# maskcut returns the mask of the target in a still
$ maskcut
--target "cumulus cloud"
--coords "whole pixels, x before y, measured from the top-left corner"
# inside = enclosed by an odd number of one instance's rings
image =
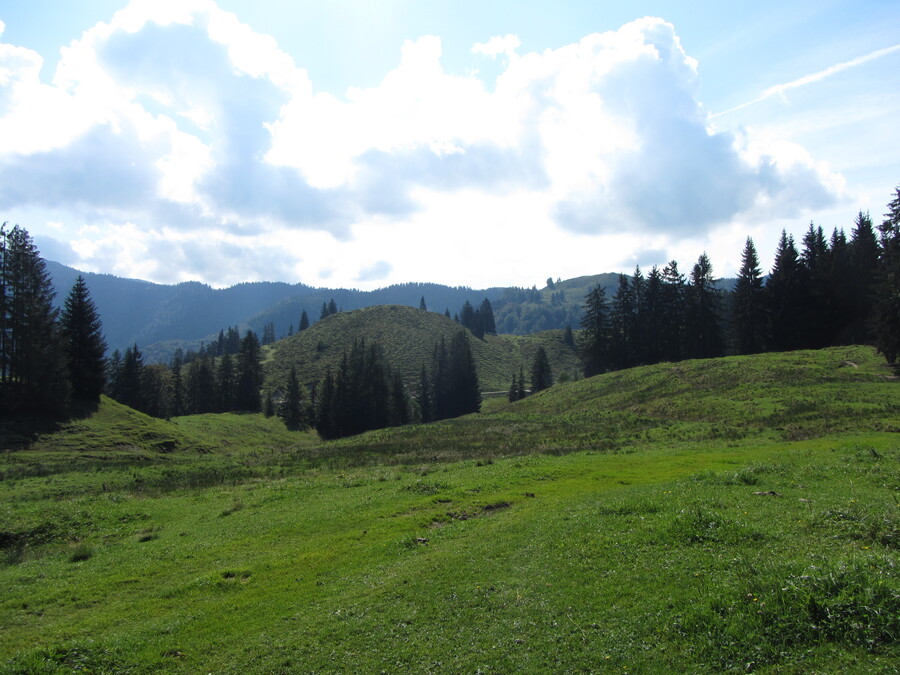
[[[672,25],[651,17],[541,53],[518,54],[521,44],[515,35],[492,38],[471,48],[478,55],[507,57],[491,91],[475,73],[463,76],[444,71],[441,38],[427,35],[402,45],[398,64],[376,87],[349,90],[344,97],[314,91],[305,71],[268,36],[259,35],[210,0],[136,0],[65,48],[51,84],[39,81],[42,58],[33,51],[0,42],[0,207],[6,210],[38,207],[70,214],[71,249],[94,267],[167,281],[193,274],[215,283],[240,272],[254,278],[296,274],[297,256],[270,239],[293,231],[326,232],[349,246],[368,228],[401,225],[433,211],[436,195],[455,195],[472,229],[484,218],[475,195],[524,199],[541,206],[533,221],[579,235],[618,233],[697,234],[742,218],[825,206],[840,196],[842,182],[797,146],[753,135],[715,132],[698,97],[698,66],[684,51]],[[370,266],[357,257],[358,282],[387,279],[397,267],[382,260]],[[453,229],[433,232],[435,237],[455,237]]]

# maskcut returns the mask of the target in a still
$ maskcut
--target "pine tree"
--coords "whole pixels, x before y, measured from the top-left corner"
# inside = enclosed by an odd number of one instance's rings
[[[528,394],[525,385],[524,369],[520,366],[519,376],[517,386],[517,399],[520,400],[524,399]]]
[[[552,372],[546,352],[543,346],[539,346],[532,363],[531,370],[531,390],[533,394],[548,388],[553,385]]]
[[[5,223],[0,228],[0,294],[2,298],[0,310],[0,414],[7,415],[25,414],[52,417],[61,416],[65,411],[69,394],[69,379],[60,375],[66,372],[66,354],[57,319],[58,311],[53,307],[54,291],[46,266],[27,231],[17,226],[7,233]]]
[[[519,400],[518,395],[519,388],[517,383],[516,374],[514,373],[512,377],[510,388],[508,391],[508,402],[514,402]]]
[[[390,426],[400,426],[408,424],[410,420],[409,409],[409,399],[400,373],[395,371],[392,376],[390,394]]]
[[[298,332],[301,332],[309,328],[310,322],[306,310],[304,309],[301,314]]]
[[[605,372],[609,369],[609,310],[605,295],[605,289],[598,284],[593,290],[588,293],[584,307],[584,313],[581,323],[582,331],[579,349],[584,375],[588,377]]]
[[[423,362],[420,372],[419,381],[418,402],[421,422],[429,422],[435,419],[432,391],[432,386],[425,364]]]
[[[766,348],[766,318],[763,294],[763,284],[756,250],[752,240],[748,236],[742,256],[742,265],[732,295],[732,326],[735,349],[739,354],[759,353]]]
[[[674,362],[682,360],[683,352],[683,337],[685,317],[685,280],[683,275],[678,271],[677,262],[673,259],[664,268],[661,277],[662,284],[661,288],[660,345],[660,360]]]
[[[257,337],[253,331],[248,330],[242,341],[238,365],[237,385],[235,393],[235,409],[253,412],[259,412],[261,408],[260,390],[263,383],[261,346]]]
[[[485,297],[478,311],[481,325],[482,337],[485,335],[496,335],[497,332],[493,310],[490,301]]]
[[[173,356],[171,366],[172,398],[172,404],[170,412],[171,416],[179,416],[184,414],[184,387],[182,375],[182,365],[183,357],[180,347]]]
[[[119,396],[119,402],[136,410],[143,410],[143,403],[142,384],[144,364],[143,357],[136,343],[131,347],[127,348],[122,361],[120,380],[118,384]]]
[[[807,289],[799,256],[792,238],[783,229],[776,252],[772,270],[763,291],[768,317],[769,348],[775,351],[785,351],[803,348],[805,340],[808,298]]]
[[[420,300],[419,307],[419,309],[423,311],[427,311],[427,307],[424,296],[422,296]]]
[[[235,409],[235,388],[236,384],[235,380],[234,365],[231,355],[226,354],[219,359],[216,373],[217,410],[221,412],[227,412]]]
[[[295,366],[292,365],[289,374],[284,398],[281,404],[279,413],[288,429],[295,430],[302,430],[305,426],[305,422],[303,412],[303,402],[302,389],[298,379]]]
[[[564,332],[563,339],[563,343],[567,346],[574,348],[575,346],[575,341],[571,325],[567,325]]]
[[[450,384],[451,390],[450,403],[448,409],[448,417],[455,417],[480,411],[482,401],[481,396],[476,366],[469,342],[465,332],[459,332],[452,338],[449,349]]]
[[[822,227],[816,227],[811,222],[803,240],[803,249],[800,257],[803,276],[805,303],[799,345],[804,348],[820,348],[826,346],[829,342],[827,326],[832,310],[829,289],[830,284],[829,273],[830,250]]]
[[[850,295],[849,304],[852,310],[851,329],[847,342],[861,344],[872,344],[874,340],[873,332],[876,276],[879,265],[879,246],[872,220],[868,213],[864,214],[860,211],[855,221],[849,245],[851,271],[845,281],[848,287]]]
[[[96,407],[105,384],[105,357],[106,346],[98,313],[83,277],[79,275],[65,302],[62,314],[62,333],[67,349],[69,378],[71,383],[73,400]]]
[[[610,314],[610,333],[609,360],[610,368],[614,370],[630,367],[636,363],[633,343],[636,331],[637,306],[634,291],[626,275],[620,273],[618,287],[613,299]]]
[[[880,236],[880,261],[876,301],[874,309],[874,326],[875,346],[891,365],[897,366],[897,361],[900,356],[900,186],[895,191],[894,199],[888,204],[888,212],[879,228]]]
[[[712,264],[704,251],[692,269],[690,281],[687,289],[686,354],[687,358],[711,358],[722,356],[724,352],[724,345],[719,319],[720,294],[716,288],[712,273]]]
[[[654,265],[648,275],[640,298],[638,311],[642,333],[643,353],[642,363],[651,364],[660,362],[663,357],[664,305],[663,281],[662,275],[657,266]]]

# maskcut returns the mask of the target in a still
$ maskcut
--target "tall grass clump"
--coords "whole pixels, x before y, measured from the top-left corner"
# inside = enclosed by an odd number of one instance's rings
[[[713,589],[677,622],[675,629],[701,660],[720,671],[752,671],[759,667],[777,664],[790,655],[797,655],[807,648],[829,644],[860,649],[872,653],[896,650],[900,629],[900,580],[896,560],[888,556],[871,556],[805,566],[774,563],[763,568],[751,570],[742,583],[725,590]]]

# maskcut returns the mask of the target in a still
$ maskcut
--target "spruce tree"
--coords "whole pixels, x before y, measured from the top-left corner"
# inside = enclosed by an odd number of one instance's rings
[[[564,344],[569,347],[574,348],[575,346],[575,341],[571,325],[567,325],[564,331],[563,340]]]
[[[50,276],[29,234],[17,225],[7,232],[3,224],[0,228],[0,289],[3,297],[0,315],[0,414],[13,416],[20,413],[49,417],[59,417],[64,413],[69,397],[69,379],[62,374],[66,373],[66,354],[57,319],[58,311],[53,307],[54,292]]]
[[[423,311],[427,311],[427,307],[424,296],[422,296],[420,300],[419,307],[419,309]]]
[[[888,210],[880,227],[880,261],[876,300],[874,311],[874,328],[875,346],[891,365],[897,366],[897,362],[900,357],[900,186],[895,191],[894,199],[888,204]]]
[[[768,322],[769,348],[775,351],[787,351],[805,347],[806,329],[805,321],[808,317],[808,289],[793,238],[783,229],[776,252],[772,270],[764,288]]]
[[[734,346],[738,354],[750,354],[762,352],[766,346],[766,317],[763,293],[763,283],[757,253],[752,240],[748,236],[742,256],[742,265],[732,295],[732,326]]]
[[[845,282],[850,294],[849,305],[852,311],[851,328],[847,342],[861,344],[872,344],[874,340],[874,313],[876,277],[879,266],[879,246],[872,220],[868,213],[860,211],[856,219],[849,244],[850,266],[851,270]]]
[[[219,359],[216,374],[217,410],[221,412],[227,412],[235,409],[235,388],[236,384],[235,380],[234,365],[231,355],[226,354]]]
[[[241,343],[241,348],[238,360],[238,367],[237,384],[235,392],[235,409],[253,412],[259,412],[261,408],[260,390],[263,383],[261,346],[257,337],[253,331],[248,330]]]
[[[497,331],[492,306],[489,300],[486,297],[482,302],[478,311],[481,324],[482,335],[496,335]]]
[[[593,290],[588,293],[584,307],[584,313],[581,323],[582,331],[579,349],[584,375],[590,377],[605,372],[609,369],[609,310],[604,288],[598,284]]]
[[[455,417],[480,411],[482,401],[476,364],[465,332],[459,332],[452,338],[449,350],[450,382],[451,390],[450,404],[448,410],[448,417]]]
[[[637,311],[635,294],[627,276],[620,273],[616,293],[613,298],[610,314],[610,333],[609,362],[610,368],[614,370],[630,367],[636,363],[633,343],[635,336]]]
[[[68,359],[68,369],[73,399],[81,403],[96,406],[105,384],[105,357],[106,345],[102,331],[102,325],[95,304],[91,298],[84,278],[80,274],[65,301],[62,316],[62,333],[66,347]]]
[[[539,346],[532,363],[531,370],[531,389],[532,393],[536,393],[550,387],[553,383],[552,372],[546,352],[543,346]]]
[[[171,366],[172,398],[172,404],[170,412],[171,416],[179,416],[184,414],[184,387],[182,373],[182,361],[183,359],[180,347],[173,356]]]
[[[519,389],[515,372],[512,377],[510,388],[507,396],[509,402],[514,402],[519,400],[518,393]]]
[[[712,265],[705,251],[698,259],[692,270],[686,296],[687,300],[686,339],[686,357],[691,358],[711,358],[722,356],[724,352],[724,343],[719,318],[720,293],[716,288],[712,273]]]
[[[136,410],[143,410],[143,401],[142,384],[144,365],[143,356],[136,343],[131,347],[127,348],[122,361],[120,380],[118,387],[119,402]]]
[[[525,384],[524,369],[520,366],[519,376],[517,384],[517,399],[520,400],[525,398],[528,393],[526,389]]]
[[[684,276],[679,272],[676,261],[672,260],[664,268],[661,277],[662,284],[661,289],[660,351],[659,360],[675,362],[682,359],[684,341],[683,337],[685,317],[685,295],[686,291]]]
[[[306,310],[304,309],[301,314],[298,331],[301,332],[309,328],[310,322]]]
[[[420,418],[422,422],[429,422],[435,419],[432,391],[432,384],[425,365],[423,362],[420,372],[419,381],[418,402],[420,414]]]
[[[293,430],[300,430],[304,428],[303,402],[302,389],[297,375],[295,366],[292,365],[289,374],[287,384],[283,401],[282,401],[279,413],[283,419],[287,428]]]

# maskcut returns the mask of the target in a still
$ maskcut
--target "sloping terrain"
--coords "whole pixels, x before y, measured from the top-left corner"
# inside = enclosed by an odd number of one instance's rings
[[[314,324],[308,329],[274,344],[266,364],[267,386],[275,387],[285,380],[291,365],[295,366],[302,383],[313,384],[322,379],[328,367],[336,368],[344,351],[349,351],[354,340],[361,339],[379,344],[388,363],[411,385],[417,384],[422,364],[430,368],[434,346],[443,338],[448,346],[454,334],[465,329],[442,314],[396,305],[389,305],[338,313]],[[563,372],[575,375],[580,369],[576,351],[563,343],[563,331],[559,330],[530,336],[487,335],[481,341],[466,330],[478,371],[480,384],[484,391],[507,391],[513,374],[524,368],[527,379],[533,356],[540,345],[544,346],[556,378]]]
[[[896,495],[900,489],[900,386],[870,348],[850,347],[650,366],[561,385],[513,404],[497,404],[482,414],[322,443],[310,432],[288,433],[276,418],[227,414],[153,420],[105,399],[98,414],[40,438],[30,449],[0,455],[0,671],[14,673],[103,672],[625,672],[890,673],[900,668],[900,528]]]

